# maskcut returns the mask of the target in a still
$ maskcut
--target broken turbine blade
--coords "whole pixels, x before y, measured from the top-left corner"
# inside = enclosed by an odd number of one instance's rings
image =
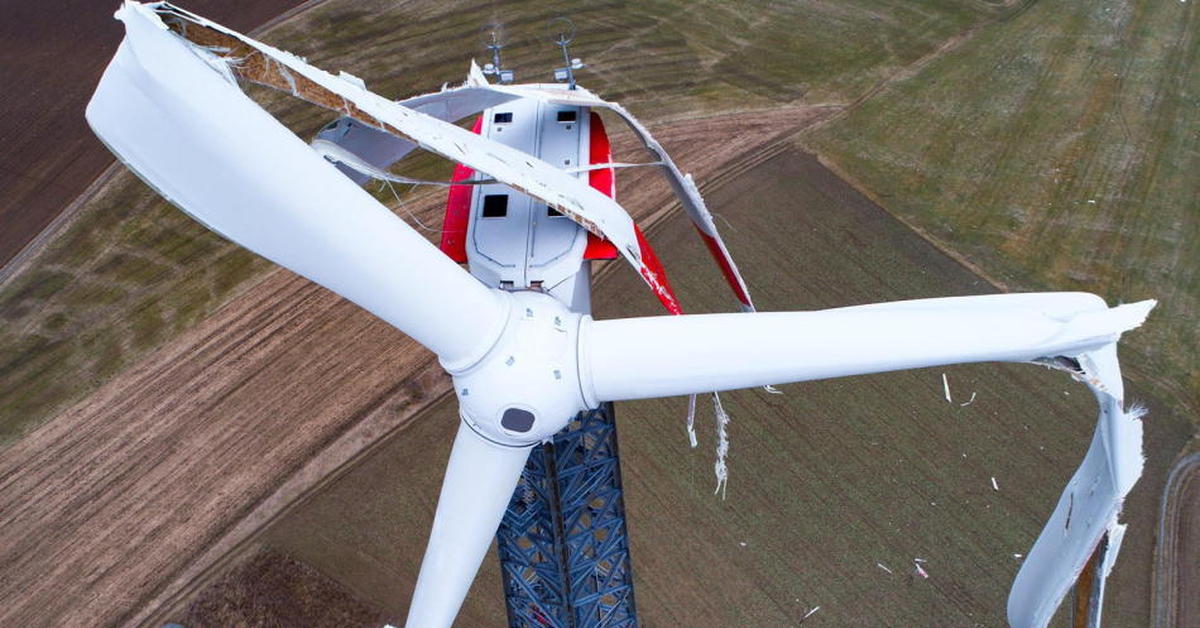
[[[1104,581],[1116,558],[1124,528],[1118,519],[1124,499],[1139,478],[1143,470],[1141,408],[1137,406],[1126,408],[1115,343],[1083,354],[1078,361],[1083,372],[1078,379],[1092,390],[1100,406],[1100,414],[1091,444],[1083,461],[1064,490],[1052,514],[1021,566],[1008,599],[1007,614],[1012,628],[1045,628],[1063,599],[1107,535],[1111,542],[1100,551],[1103,561],[1100,572],[1093,574],[1093,582],[1102,592]],[[1098,624],[1103,599],[1101,594],[1095,601],[1093,626]]]
[[[959,363],[987,361],[1035,361],[1057,364],[1042,358],[1070,357],[1068,372],[1094,391],[1101,408],[1092,445],[1017,576],[1008,603],[1008,619],[1015,628],[1044,628],[1105,534],[1119,535],[1118,516],[1125,496],[1140,476],[1142,468],[1140,412],[1126,409],[1115,344],[1122,333],[1141,324],[1155,303],[1146,301],[1109,308],[1097,296],[1079,293],[1049,293],[916,300],[810,312],[708,315],[594,321],[581,330],[582,381],[589,399],[609,401],[675,395]],[[1106,569],[1116,557],[1112,546],[1105,557]]]

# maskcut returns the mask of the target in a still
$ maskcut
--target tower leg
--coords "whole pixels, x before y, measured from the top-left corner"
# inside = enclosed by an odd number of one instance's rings
[[[496,536],[510,628],[637,628],[637,622],[618,453],[617,435],[612,403],[581,414],[551,442],[538,446],[532,453]]]

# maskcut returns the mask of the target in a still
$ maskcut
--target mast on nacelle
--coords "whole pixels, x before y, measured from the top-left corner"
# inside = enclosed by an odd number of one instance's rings
[[[496,76],[501,84],[509,84],[513,82],[515,78],[515,74],[513,70],[503,68],[501,61],[501,50],[504,45],[501,41],[498,27],[493,26],[490,32],[490,41],[484,46],[492,53],[492,63],[485,64],[482,70],[485,75]]]
[[[576,86],[574,70],[581,69],[585,66],[579,58],[571,58],[568,47],[575,37],[576,27],[570,19],[564,17],[560,17],[550,21],[551,30],[555,33],[554,43],[560,47],[563,56],[564,67],[554,69],[554,77],[556,81],[567,83],[569,89],[574,90]]]

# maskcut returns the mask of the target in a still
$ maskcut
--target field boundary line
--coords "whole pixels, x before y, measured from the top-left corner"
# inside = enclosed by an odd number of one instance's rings
[[[1163,491],[1160,509],[1159,523],[1151,582],[1152,598],[1151,602],[1152,628],[1175,628],[1180,626],[1178,596],[1179,592],[1178,549],[1176,534],[1183,522],[1179,508],[1181,499],[1192,482],[1200,482],[1200,451],[1183,457],[1172,467]]]

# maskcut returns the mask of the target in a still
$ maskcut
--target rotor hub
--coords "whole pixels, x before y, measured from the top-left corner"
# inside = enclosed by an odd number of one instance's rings
[[[457,371],[451,371],[463,421],[483,438],[498,444],[517,447],[530,446],[550,439],[580,412],[588,408],[581,391],[578,369],[578,336],[582,315],[572,312],[551,296],[536,291],[520,291],[507,294],[510,307],[504,329],[490,350],[475,364]]]

